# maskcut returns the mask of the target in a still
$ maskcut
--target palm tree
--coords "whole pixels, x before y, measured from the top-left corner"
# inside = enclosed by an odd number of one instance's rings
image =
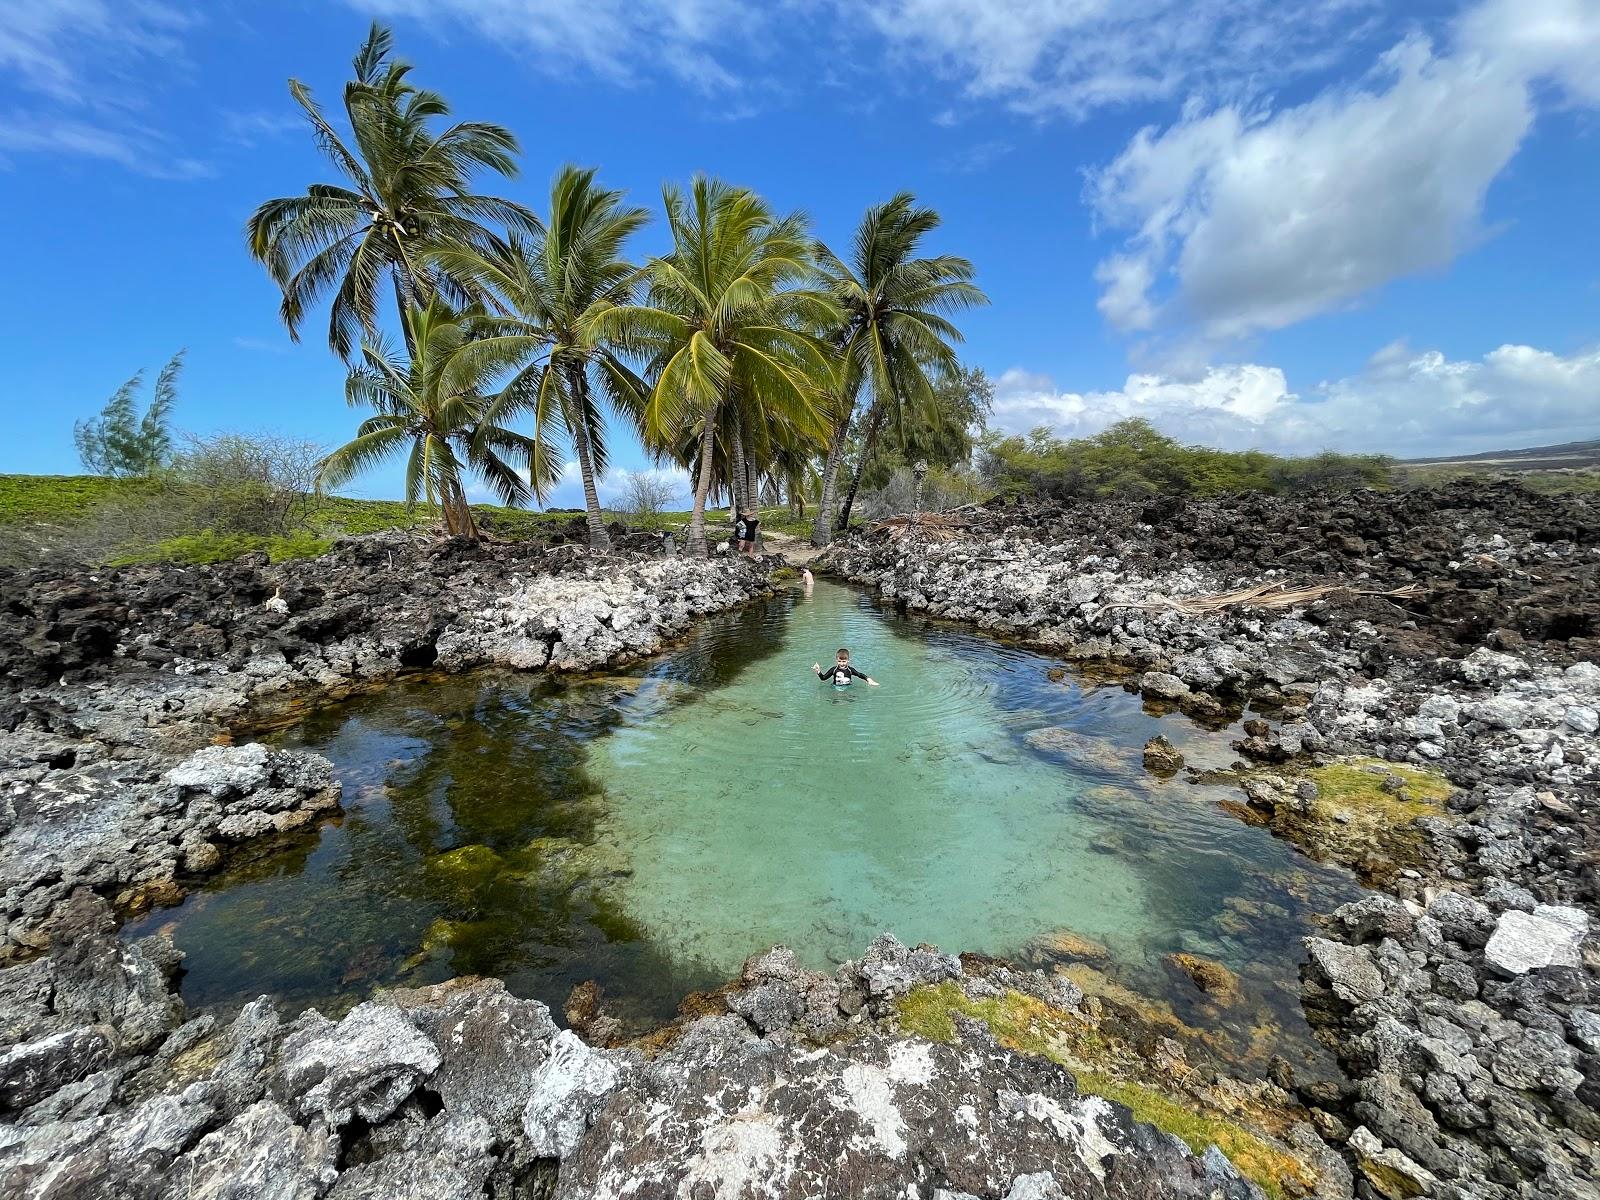
[[[281,318],[296,341],[307,311],[332,289],[328,345],[348,361],[359,341],[377,338],[378,289],[388,276],[401,314],[438,294],[456,303],[467,298],[458,280],[425,264],[425,250],[438,245],[482,245],[491,237],[486,220],[515,228],[532,228],[532,216],[519,203],[471,192],[471,174],[480,167],[509,178],[516,174],[517,139],[499,124],[460,121],[434,133],[431,122],[450,113],[441,95],[409,84],[410,64],[391,59],[392,33],[375,23],[354,61],[355,79],[346,84],[343,98],[354,149],[337,133],[303,82],[290,80],[290,92],[309,120],[317,143],[345,179],[340,183],[313,183],[303,195],[268,200],[257,209],[246,226],[250,249],[282,290]]]
[[[498,397],[487,394],[485,384],[503,372],[507,364],[482,354],[463,355],[463,347],[472,346],[470,324],[437,299],[405,315],[411,353],[408,359],[387,354],[381,345],[368,340],[363,347],[363,362],[349,373],[346,391],[349,404],[374,408],[376,414],[363,422],[353,440],[329,454],[320,464],[318,482],[321,491],[339,487],[370,467],[407,450],[405,492],[408,505],[421,499],[441,507],[446,534],[474,539],[479,536],[466,495],[463,472],[475,472],[504,505],[525,504],[537,487],[547,486],[558,465],[541,456],[533,438],[507,428],[496,419]]]
[[[892,416],[902,433],[907,407],[926,410],[932,405],[932,375],[953,374],[958,368],[953,344],[962,340],[960,332],[945,314],[987,303],[987,296],[971,282],[975,271],[969,259],[953,256],[916,257],[920,241],[942,223],[934,209],[918,207],[910,193],[902,193],[868,210],[858,228],[848,264],[820,244],[816,252],[828,286],[845,315],[834,340],[843,359],[843,372],[836,388],[837,413],[824,472],[822,499],[811,538],[816,546],[828,543],[845,439],[863,386],[872,394],[855,471],[838,516],[837,528],[846,528],[863,469],[885,420]]]
[[[686,194],[674,186],[664,188],[664,202],[674,249],[649,263],[647,301],[596,314],[596,329],[648,356],[654,383],[641,410],[646,443],[665,448],[687,433],[694,438],[694,502],[688,533],[688,550],[706,554],[705,507],[711,486],[721,416],[734,405],[761,411],[764,421],[783,422],[825,437],[826,427],[820,383],[829,374],[828,346],[811,331],[837,323],[839,312],[827,293],[810,286],[816,272],[803,218],[797,214],[780,218],[753,192],[699,175]],[[737,421],[725,433],[740,431]]]
[[[431,256],[448,274],[488,293],[508,315],[487,317],[475,322],[476,343],[467,354],[518,359],[523,365],[504,393],[509,403],[533,410],[536,437],[544,445],[551,425],[558,425],[572,445],[582,478],[591,548],[610,548],[595,482],[608,465],[605,421],[595,393],[600,392],[620,411],[636,421],[649,388],[624,362],[622,344],[599,333],[595,315],[633,301],[638,271],[623,258],[623,243],[649,219],[645,209],[623,206],[621,192],[596,187],[594,170],[565,166],[551,185],[549,218],[525,238],[516,234],[485,249],[445,248]]]

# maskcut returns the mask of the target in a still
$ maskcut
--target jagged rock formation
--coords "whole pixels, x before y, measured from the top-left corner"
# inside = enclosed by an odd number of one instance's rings
[[[1280,722],[1250,721],[1236,749],[1274,774],[1245,773],[1242,811],[1317,852],[1365,870],[1392,891],[1337,911],[1326,936],[1308,941],[1307,1012],[1352,1078],[1345,1092],[1309,1095],[1325,1136],[1344,1148],[1367,1195],[1475,1200],[1595,1197],[1600,1191],[1600,1064],[1592,1009],[1600,999],[1600,950],[1591,934],[1600,896],[1600,717],[1600,504],[1587,497],[1541,497],[1515,486],[1468,483],[1442,489],[1308,501],[1266,498],[1087,505],[1069,511],[992,505],[956,537],[870,533],[839,545],[823,563],[908,610],[966,620],[1079,657],[1123,663],[1148,702],[1210,720],[1250,705]],[[1336,763],[1338,755],[1364,755],[1442,773],[1452,786],[1444,804],[1418,805],[1405,778],[1375,765],[1369,820],[1320,794],[1310,763]],[[1349,587],[1289,609],[1233,608],[1195,615],[1168,604],[1273,580]],[[1417,585],[1410,596],[1365,596],[1405,584]],[[1386,824],[1401,843],[1375,835]]]
[[[592,558],[581,549],[423,541],[387,536],[346,542],[324,559],[270,565],[261,554],[210,567],[141,566],[102,574],[0,571],[0,665],[6,673],[0,717],[0,959],[39,948],[43,921],[75,888],[88,886],[130,911],[178,897],[180,881],[213,871],[237,844],[306,825],[338,804],[338,785],[325,759],[253,745],[207,746],[243,716],[379,683],[409,669],[464,670],[488,664],[526,670],[583,670],[649,654],[701,615],[726,609],[771,589],[768,569],[737,559]]]
[[[686,1021],[650,1060],[634,1049],[598,1050],[556,1027],[543,1003],[511,997],[499,981],[470,979],[380,994],[335,1022],[310,1009],[287,1024],[264,997],[225,1025],[206,1015],[184,1022],[182,1006],[164,987],[170,947],[116,944],[104,901],[82,890],[61,910],[51,931],[63,953],[0,972],[0,1018],[21,1042],[0,1060],[0,1098],[12,1123],[0,1127],[0,1195],[53,1200],[92,1195],[137,1200],[246,1196],[447,1200],[452,1197],[554,1195],[559,1198],[727,1196],[792,1200],[828,1194],[888,1200],[912,1194],[1113,1197],[1123,1200],[1247,1200],[1261,1195],[1217,1152],[1200,1157],[1105,1099],[1079,1094],[1070,1074],[1046,1059],[1013,1053],[974,1021],[949,1045],[899,1029],[892,1002],[919,987],[958,980],[978,994],[995,990],[948,955],[883,938],[831,977],[803,971],[783,948],[751,960],[724,1013]],[[1030,984],[1055,1000],[1073,1001],[1060,985],[1037,975]]]
[[[170,986],[178,956],[162,937],[119,946],[110,909],[159,901],[244,841],[312,820],[336,799],[325,763],[245,746],[202,749],[228,723],[277,700],[337,693],[412,669],[576,669],[650,652],[692,620],[768,589],[764,571],[737,561],[593,560],[583,553],[365,539],[313,564],[134,569],[101,578],[0,573],[0,659],[11,688],[0,702],[0,861],[7,953],[22,959],[0,975],[0,1195],[169,1197],[712,1196],[1140,1197],[1258,1195],[1216,1149],[1200,1156],[1075,1086],[1058,1018],[1093,1006],[1063,977],[973,964],[885,939],[832,976],[804,971],[781,951],[759,957],[695,1019],[629,1048],[595,1047],[490,980],[378,995],[335,1022],[313,1011],[286,1019],[263,999],[228,1021],[186,1017]],[[1600,529],[1594,502],[1476,485],[1392,496],[1087,506],[1067,512],[992,508],[953,541],[869,535],[839,544],[827,562],[907,609],[962,619],[1127,670],[1150,704],[1212,721],[1255,707],[1236,749],[1252,763],[1239,811],[1381,880],[1385,891],[1338,911],[1307,947],[1306,1009],[1349,1073],[1348,1086],[1262,1081],[1293,1112],[1267,1151],[1290,1154],[1292,1185],[1332,1196],[1553,1200],[1595,1196],[1600,1065],[1596,940],[1600,671],[1596,664]],[[1391,599],[1337,591],[1294,608],[1183,613],[1168,604],[1271,579],[1421,590]],[[1315,831],[1327,812],[1352,811],[1336,785],[1403,827],[1405,860],[1378,869],[1390,842]],[[944,1008],[918,1026],[901,1005],[933,989]],[[1095,752],[1062,730],[1041,747],[1064,757]],[[1449,779],[1436,798],[1413,794],[1430,771]],[[604,1014],[571,1007],[602,1041]],[[1173,968],[1227,986],[1199,960]],[[1156,1041],[1152,1061],[1178,1065],[1181,1052]],[[1152,768],[1185,769],[1156,745]],[[1402,768],[1342,762],[1362,754]]]

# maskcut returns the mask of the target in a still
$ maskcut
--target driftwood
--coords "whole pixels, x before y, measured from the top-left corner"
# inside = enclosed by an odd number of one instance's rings
[[[1401,598],[1419,595],[1424,589],[1418,584],[1409,584],[1393,589],[1364,589],[1342,584],[1332,584],[1292,587],[1282,581],[1272,581],[1229,592],[1180,598],[1155,596],[1143,601],[1113,601],[1102,606],[1087,619],[1092,621],[1106,611],[1113,609],[1133,609],[1145,611],[1173,611],[1192,616],[1201,616],[1236,607],[1275,609],[1288,608],[1315,601],[1333,593],[1391,598]]]

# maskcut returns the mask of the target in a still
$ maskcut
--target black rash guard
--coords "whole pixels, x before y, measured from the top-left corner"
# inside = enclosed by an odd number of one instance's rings
[[[836,686],[848,686],[853,678],[868,679],[867,675],[848,663],[842,664],[837,662],[824,670],[818,672],[818,679],[825,681],[830,681]]]

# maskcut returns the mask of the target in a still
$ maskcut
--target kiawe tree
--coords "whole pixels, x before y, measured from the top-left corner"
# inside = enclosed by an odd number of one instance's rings
[[[831,539],[839,473],[851,423],[864,390],[871,399],[861,431],[858,461],[837,519],[838,528],[846,528],[863,472],[885,422],[891,419],[902,438],[908,409],[934,413],[934,377],[958,372],[954,345],[963,339],[948,314],[987,303],[987,296],[973,284],[974,268],[968,259],[949,255],[918,257],[919,244],[942,223],[935,210],[918,206],[908,192],[868,209],[856,233],[848,263],[820,244],[816,253],[829,290],[844,314],[833,338],[843,362],[835,388],[835,422],[823,476],[822,500],[813,529],[813,544],[824,545]]]
[[[559,429],[572,446],[583,486],[591,548],[604,550],[610,545],[598,498],[597,479],[605,473],[609,458],[602,398],[631,421],[639,421],[649,388],[626,363],[627,340],[597,320],[598,315],[632,303],[639,271],[623,258],[624,243],[649,220],[645,209],[623,205],[621,192],[595,186],[595,171],[567,165],[557,174],[551,188],[549,214],[528,236],[514,235],[485,249],[442,248],[431,256],[447,273],[490,295],[505,315],[488,315],[474,322],[476,342],[463,353],[518,362],[518,370],[505,389],[502,416],[525,409],[532,412],[536,439],[546,455],[552,429]]]
[[[462,353],[471,343],[469,324],[438,299],[406,313],[409,357],[396,357],[371,340],[363,345],[363,362],[352,370],[347,381],[347,402],[376,410],[359,428],[355,439],[326,456],[319,469],[319,488],[335,489],[374,465],[406,453],[405,498],[410,505],[422,500],[440,507],[447,534],[474,539],[480,536],[467,499],[464,475],[476,474],[503,505],[524,504],[536,491],[550,486],[560,465],[542,456],[534,439],[503,424],[508,405],[502,392],[489,391],[493,381],[503,376],[509,362],[490,353]]]
[[[344,179],[338,183],[313,183],[303,195],[268,200],[257,209],[246,226],[250,249],[282,291],[281,318],[296,341],[308,311],[331,291],[329,346],[348,361],[361,341],[377,338],[380,293],[387,279],[401,314],[438,296],[457,305],[469,299],[470,289],[446,270],[428,263],[427,251],[440,246],[486,246],[494,239],[493,224],[532,231],[537,223],[521,204],[472,191],[472,174],[483,169],[509,178],[516,175],[517,140],[506,127],[464,120],[436,130],[434,123],[451,112],[443,96],[409,83],[410,65],[392,57],[392,33],[375,23],[354,61],[355,78],[346,84],[342,98],[350,132],[349,141],[334,128],[303,82],[290,80],[289,91],[310,122],[317,144]]]
[[[719,433],[725,435],[724,460],[729,461],[741,429],[740,416],[825,437],[827,426],[824,387],[830,372],[829,349],[816,332],[838,322],[838,309],[826,291],[816,288],[813,246],[800,215],[780,217],[753,192],[701,176],[685,192],[671,185],[664,190],[664,203],[673,243],[671,252],[647,264],[648,293],[644,303],[621,306],[595,314],[595,330],[647,357],[653,384],[642,407],[642,427],[648,445],[669,448],[687,437],[693,446],[694,502],[687,536],[690,553],[706,554],[705,509],[713,481]]]
[[[83,465],[95,474],[123,477],[149,476],[171,461],[173,448],[169,417],[177,398],[177,382],[186,352],[179,350],[157,375],[150,402],[142,416],[135,415],[135,398],[143,383],[144,373],[141,369],[115,392],[96,419],[74,423],[74,442]]]

